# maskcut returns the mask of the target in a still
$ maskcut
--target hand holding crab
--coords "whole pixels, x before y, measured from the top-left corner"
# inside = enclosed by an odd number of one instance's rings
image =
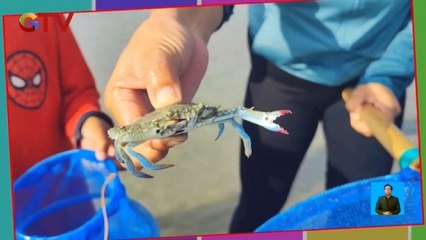
[[[170,109],[185,107],[195,105],[171,105],[182,102],[190,102],[198,88],[206,71],[208,62],[208,52],[207,43],[211,34],[216,30],[222,20],[223,8],[221,6],[196,9],[187,9],[175,13],[176,9],[165,9],[153,12],[148,19],[144,21],[132,37],[119,59],[108,83],[105,90],[105,105],[112,114],[119,125],[123,125],[126,127],[110,129],[109,136],[115,140],[117,158],[123,162],[131,172],[140,177],[151,177],[146,174],[137,171],[139,161],[146,169],[163,169],[171,165],[153,165],[149,159],[155,162],[165,157],[168,149],[184,141],[186,132],[203,125],[197,125],[198,121],[207,116],[215,116],[214,112],[222,112],[213,107],[202,108],[197,117],[171,118],[166,116],[159,121],[147,120],[153,116],[163,116]],[[257,111],[241,108],[236,108],[233,116],[227,119],[237,130],[243,130],[232,118],[248,116],[250,111]],[[133,148],[143,142],[142,147],[143,156],[136,153]],[[176,18],[168,17],[171,12],[175,16],[188,15],[192,17]],[[139,126],[149,122],[157,124],[147,128]],[[244,131],[239,131],[244,140],[249,138]],[[223,122],[211,122],[219,125],[219,129],[223,129]],[[246,150],[250,145],[250,140],[245,140]],[[159,134],[152,131],[161,127]],[[138,122],[134,123],[135,119],[142,117]],[[134,166],[131,157],[136,158]]]
[[[137,177],[146,178],[152,178],[150,175],[137,171],[130,157],[135,159],[145,168],[151,170],[158,170],[174,166],[169,164],[161,164],[155,165],[142,155],[134,151],[133,148],[146,141],[152,139],[160,139],[183,134],[203,126],[217,124],[219,129],[216,140],[222,135],[224,128],[224,123],[228,121],[239,134],[243,141],[246,155],[248,158],[251,154],[251,142],[250,138],[243,128],[235,119],[237,117],[261,126],[269,130],[284,134],[288,134],[287,130],[274,123],[274,120],[283,115],[291,113],[291,110],[281,110],[270,112],[263,112],[241,107],[219,111],[219,107],[208,106],[201,103],[191,103],[189,104],[175,104],[155,111],[146,115],[136,122],[132,124],[121,127],[116,127],[112,128],[108,131],[108,135],[115,141],[115,149],[117,159],[124,163],[129,171]]]

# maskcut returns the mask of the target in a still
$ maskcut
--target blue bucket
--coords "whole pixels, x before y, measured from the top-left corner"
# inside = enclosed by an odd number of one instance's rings
[[[32,167],[14,183],[14,206],[16,239],[38,240],[43,239],[104,239],[104,223],[100,201],[101,189],[108,176],[112,173],[118,174],[117,169],[112,160],[102,161],[96,160],[94,152],[86,150],[71,150],[50,157]],[[141,205],[127,197],[125,189],[117,174],[114,179],[108,184],[105,190],[106,211],[108,218],[108,239],[159,237],[159,231],[157,223],[149,211]]]
[[[293,230],[306,230],[323,229],[346,228],[363,227],[422,224],[422,210],[420,174],[409,168],[405,168],[401,172],[384,176],[358,181],[334,188],[319,194],[297,204],[273,217],[256,229],[256,232],[286,231]],[[404,213],[399,215],[385,216],[372,214],[371,204],[372,198],[371,189],[372,183],[395,182],[403,183],[403,189]]]

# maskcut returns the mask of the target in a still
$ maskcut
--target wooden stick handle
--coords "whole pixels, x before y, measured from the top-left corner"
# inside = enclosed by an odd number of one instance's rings
[[[360,116],[361,120],[365,121],[367,125],[371,130],[373,135],[391,155],[395,159],[399,161],[404,153],[405,155],[409,149],[417,149],[417,146],[408,139],[401,130],[397,127],[391,122],[385,119],[377,109],[371,105],[367,104],[369,105],[365,105],[361,111]],[[347,101],[352,93],[352,89],[347,88],[342,92],[342,96],[345,101]],[[419,159],[418,157],[411,163],[410,168],[419,171]]]

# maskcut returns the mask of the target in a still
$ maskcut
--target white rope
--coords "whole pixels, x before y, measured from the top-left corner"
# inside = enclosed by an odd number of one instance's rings
[[[106,187],[110,181],[114,179],[116,177],[116,173],[112,173],[108,175],[104,183],[103,184],[101,191],[101,199],[100,199],[102,211],[103,218],[104,224],[104,240],[108,240],[108,233],[109,229],[107,211],[106,213],[106,208],[105,193]]]

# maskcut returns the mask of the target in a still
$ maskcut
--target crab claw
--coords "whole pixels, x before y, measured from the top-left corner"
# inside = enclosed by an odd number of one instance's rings
[[[268,121],[268,124],[265,126],[264,127],[271,131],[273,131],[288,135],[289,133],[287,130],[281,127],[277,124],[272,121],[275,121],[278,117],[283,116],[288,114],[292,114],[292,111],[290,110],[277,110],[279,111],[275,111],[268,113],[264,113],[270,117],[265,119]],[[261,126],[263,126],[262,124]]]
[[[271,117],[274,117],[273,121],[274,120],[279,117],[282,116],[289,114],[292,114],[292,111],[290,110],[279,110],[275,111],[268,113]]]
[[[278,117],[293,113],[289,110],[279,110],[271,112],[267,112],[255,111],[257,110],[243,108],[239,110],[239,115],[242,119],[253,123],[263,127],[271,131],[277,132],[288,135],[289,133],[287,130],[283,128],[279,125],[274,122]]]

